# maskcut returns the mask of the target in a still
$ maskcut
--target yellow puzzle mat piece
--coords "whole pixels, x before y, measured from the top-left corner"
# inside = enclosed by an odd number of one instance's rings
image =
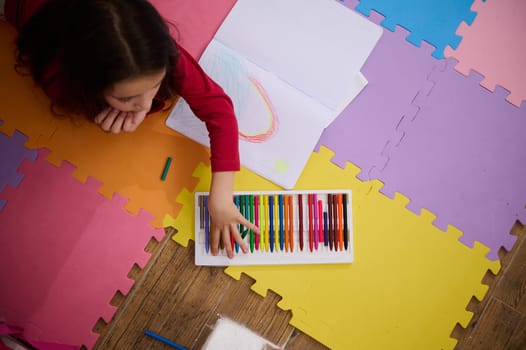
[[[228,267],[225,272],[238,280],[242,272],[257,280],[252,288],[264,297],[269,288],[283,297],[278,306],[292,310],[291,324],[332,349],[453,349],[457,341],[449,337],[457,322],[466,327],[472,316],[465,308],[473,296],[481,300],[488,289],[481,281],[488,269],[497,273],[501,265],[485,258],[488,248],[476,243],[472,250],[459,242],[460,231],[452,229],[444,233],[431,224],[434,217],[425,210],[420,217],[406,209],[407,199],[397,195],[393,201],[379,192],[380,182],[361,182],[355,177],[360,170],[349,163],[344,170],[330,162],[333,153],[322,147],[319,153],[313,154],[295,189],[315,189],[350,188],[353,194],[353,218],[355,253],[355,261],[349,265],[304,265],[282,266]],[[177,218],[164,221],[180,230],[173,239],[185,246],[193,235],[193,194],[185,190],[177,198],[184,206]],[[277,190],[275,186],[244,168],[238,175],[236,190]],[[202,178],[195,190],[207,191],[209,180],[209,168],[201,165],[193,174]]]
[[[67,160],[77,168],[73,176],[84,182],[89,175],[104,183],[99,191],[109,199],[116,192],[129,199],[125,209],[135,214],[142,208],[155,216],[152,225],[158,228],[162,227],[163,217],[167,214],[176,215],[180,207],[175,198],[184,188],[193,188],[198,182],[187,169],[195,169],[200,162],[209,163],[209,155],[207,149],[165,126],[167,111],[148,117],[136,132],[116,135],[104,132],[95,124],[84,120],[74,122],[70,119],[56,117],[50,111],[50,102],[40,89],[36,88],[29,76],[22,76],[14,71],[14,51],[15,30],[6,22],[0,20],[0,97],[0,117],[5,123],[0,126],[0,130],[10,136],[16,128],[29,137],[26,147],[33,148],[45,147],[51,150],[48,160],[57,165],[63,160]],[[160,179],[167,157],[172,157],[172,163],[165,182]]]

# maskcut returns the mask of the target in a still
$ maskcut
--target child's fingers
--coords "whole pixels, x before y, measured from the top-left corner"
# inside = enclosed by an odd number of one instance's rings
[[[257,233],[259,233],[259,228],[253,223],[248,220],[243,216],[241,214],[240,218],[239,223],[247,227]]]
[[[236,224],[232,224],[234,225],[231,225],[230,233],[234,238],[235,242],[239,245],[243,252],[244,253],[248,253],[248,248],[246,244],[238,230]]]
[[[212,255],[218,255],[219,251],[219,246],[220,230],[214,227],[212,230],[211,239],[211,243],[210,241],[211,247],[211,251]]]
[[[101,128],[105,131],[110,131],[114,121],[117,116],[117,115],[121,112],[115,109],[112,109],[106,116],[102,121],[100,125],[101,125]]]
[[[223,245],[227,253],[227,257],[230,259],[233,258],[233,254],[232,247],[230,240],[230,231],[227,224],[227,226],[223,227],[221,234],[222,234]]]
[[[115,134],[117,134],[121,132],[122,130],[124,121],[126,117],[126,113],[122,112],[120,112],[114,120],[114,121],[111,127],[111,132]]]
[[[143,122],[146,116],[146,112],[140,112],[138,113],[130,113],[128,117],[126,118],[123,126],[123,130],[127,132],[132,132],[136,130],[139,125]]]
[[[94,118],[94,122],[97,124],[101,124],[101,123],[106,117],[110,112],[113,109],[111,108],[107,108],[102,111]]]
[[[139,124],[135,124],[135,123],[132,117],[128,117],[124,120],[123,131],[128,132],[132,132],[136,130]]]

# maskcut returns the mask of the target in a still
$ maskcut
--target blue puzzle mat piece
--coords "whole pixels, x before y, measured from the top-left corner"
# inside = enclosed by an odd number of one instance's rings
[[[23,145],[27,140],[26,136],[17,131],[16,130],[12,136],[7,136],[0,132],[0,194],[7,184],[8,184],[15,188],[17,187],[22,179],[23,175],[18,172],[18,168],[25,158],[26,159],[35,160],[37,156],[37,151],[28,149]],[[2,209],[6,201],[0,198],[0,210]],[[0,125],[3,123],[0,119]]]
[[[385,17],[382,26],[391,31],[395,30],[396,25],[403,27],[411,33],[405,40],[419,47],[422,39],[437,48],[432,55],[439,60],[444,57],[443,52],[448,45],[456,50],[462,38],[456,34],[457,29],[462,21],[471,25],[476,16],[476,12],[470,11],[474,0],[362,0],[355,9],[368,17],[372,9]]]

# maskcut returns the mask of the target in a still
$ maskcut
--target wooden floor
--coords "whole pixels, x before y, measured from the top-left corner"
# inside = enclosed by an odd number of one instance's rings
[[[452,335],[459,340],[456,349],[461,350],[498,350],[502,349],[511,350],[526,350],[526,226],[522,226],[517,223],[512,230],[512,234],[517,235],[518,238],[511,252],[505,252],[502,248],[499,254],[502,265],[501,270],[497,276],[487,274],[484,283],[489,284],[490,288],[483,301],[478,303],[474,298],[467,309],[475,313],[468,327],[464,330],[457,326]]]
[[[174,229],[167,229],[167,235],[162,242],[151,241],[147,249],[153,256],[145,270],[135,267],[128,276],[137,281],[128,296],[116,295],[111,303],[119,308],[109,325],[100,320],[93,330],[101,335],[94,349],[98,350],[115,349],[173,349],[144,335],[144,330],[149,329],[191,349],[199,349],[204,343],[219,315],[243,324],[270,341],[289,350],[316,350],[327,348],[289,325],[291,314],[276,307],[281,297],[271,292],[264,298],[249,289],[254,280],[244,275],[238,283],[224,273],[222,268],[196,267],[193,263],[193,247],[183,248],[170,239]],[[484,282],[491,286],[483,302],[472,300],[468,308],[475,313],[468,328],[457,327],[452,333],[453,337],[459,339],[457,349],[495,350],[504,349],[526,349],[526,228],[516,224],[512,232],[520,237],[510,253],[501,252],[503,267],[498,276],[487,275]]]

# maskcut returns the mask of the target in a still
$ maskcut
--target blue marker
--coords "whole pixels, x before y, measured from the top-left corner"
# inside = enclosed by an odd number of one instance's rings
[[[147,335],[161,342],[179,350],[188,350],[187,348],[180,345],[161,336],[152,332],[153,331],[147,330],[145,331],[145,335]]]
[[[329,242],[328,229],[328,214],[327,212],[323,212],[323,219],[324,237],[324,245],[327,246],[328,246]]]

